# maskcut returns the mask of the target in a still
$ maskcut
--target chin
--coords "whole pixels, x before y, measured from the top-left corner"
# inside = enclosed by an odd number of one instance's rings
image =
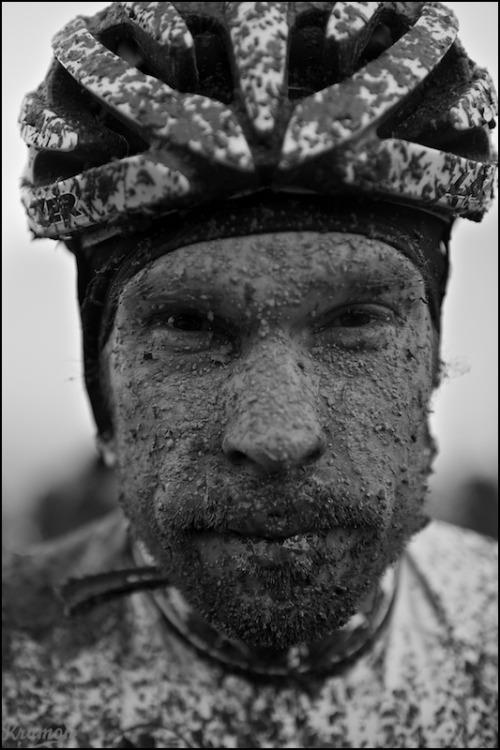
[[[344,626],[356,612],[377,579],[371,576],[361,577],[358,570],[348,587],[343,579],[341,586],[336,572],[323,569],[308,578],[298,578],[285,569],[276,569],[249,576],[247,570],[238,578],[213,581],[200,569],[195,579],[180,579],[178,588],[194,610],[206,620],[211,627],[230,638],[255,646],[282,649],[304,643],[310,643],[328,637],[336,630]]]
[[[212,608],[201,612],[213,628],[231,638],[253,646],[280,649],[284,649],[304,643],[311,643],[327,637],[347,623],[356,610],[355,604],[333,598],[328,602],[317,604],[314,611],[309,607],[303,607],[296,602],[280,603],[256,600],[253,606],[235,606],[232,611],[214,612]]]

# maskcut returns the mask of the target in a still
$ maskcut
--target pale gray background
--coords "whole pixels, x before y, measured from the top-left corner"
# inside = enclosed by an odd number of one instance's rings
[[[2,7],[3,21],[3,321],[3,479],[4,513],[7,520],[15,520],[46,488],[76,472],[95,451],[93,423],[83,384],[73,258],[60,246],[49,240],[31,241],[18,194],[19,179],[25,160],[25,148],[18,135],[16,120],[23,95],[36,87],[45,75],[50,59],[50,40],[53,34],[78,13],[92,14],[108,4],[101,2],[3,2]],[[448,364],[448,374],[435,400],[431,428],[439,443],[440,452],[432,482],[434,503],[445,505],[453,497],[454,489],[469,475],[478,475],[497,480],[497,211],[496,207],[480,225],[460,221],[454,232],[451,282],[444,310],[443,356]],[[460,36],[471,58],[489,69],[497,84],[497,46],[498,4],[494,2],[450,2],[460,21]],[[13,537],[30,537],[27,528],[11,523]]]

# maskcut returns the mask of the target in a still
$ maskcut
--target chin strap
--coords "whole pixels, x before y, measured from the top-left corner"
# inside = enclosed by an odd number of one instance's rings
[[[97,604],[105,602],[120,596],[132,593],[139,590],[158,588],[169,584],[169,579],[159,568],[148,566],[143,566],[108,572],[77,578],[69,578],[61,586],[57,587],[56,592],[63,602],[65,614],[71,616],[79,615],[87,611]]]

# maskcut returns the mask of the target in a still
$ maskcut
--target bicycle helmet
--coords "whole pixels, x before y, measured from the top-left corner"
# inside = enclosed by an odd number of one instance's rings
[[[42,86],[24,99],[20,119],[22,135],[29,148],[29,165],[23,178],[22,198],[34,236],[68,239],[78,234],[90,242],[96,230],[128,231],[134,216],[156,217],[182,207],[264,189],[303,190],[330,195],[351,193],[406,203],[436,213],[478,219],[492,199],[495,168],[491,161],[489,133],[497,107],[490,75],[470,62],[457,40],[457,23],[450,10],[438,3],[355,2],[267,3],[231,2],[115,2],[92,18],[78,17],[53,38],[54,62]]]
[[[162,252],[202,239],[244,232],[316,227],[354,229],[369,233],[382,223],[396,246],[409,255],[417,226],[420,266],[437,279],[433,296],[434,320],[444,294],[447,266],[439,250],[457,216],[479,221],[492,202],[497,177],[490,132],[495,125],[496,95],[489,74],[470,60],[458,40],[456,17],[440,2],[115,2],[93,17],[79,16],[53,38],[54,61],[39,89],[25,98],[20,115],[21,132],[30,153],[22,184],[22,199],[33,236],[62,239],[78,257],[87,385],[98,423],[106,422],[99,392],[96,357],[102,341],[101,311],[111,278],[137,270],[149,255],[135,238],[167,230],[176,237]],[[203,229],[190,231],[193,210]],[[304,206],[311,207],[308,221],[296,216]],[[350,219],[363,206],[362,218]]]

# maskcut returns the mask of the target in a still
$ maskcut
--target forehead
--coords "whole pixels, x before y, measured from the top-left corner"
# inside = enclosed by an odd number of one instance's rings
[[[358,234],[334,232],[323,233],[308,231],[272,233],[199,242],[160,256],[147,265],[128,282],[123,291],[124,296],[186,286],[196,290],[233,288],[250,285],[258,279],[262,287],[276,286],[281,289],[308,285],[338,287],[348,285],[359,286],[368,285],[413,286],[424,282],[420,271],[403,253],[387,243]]]

